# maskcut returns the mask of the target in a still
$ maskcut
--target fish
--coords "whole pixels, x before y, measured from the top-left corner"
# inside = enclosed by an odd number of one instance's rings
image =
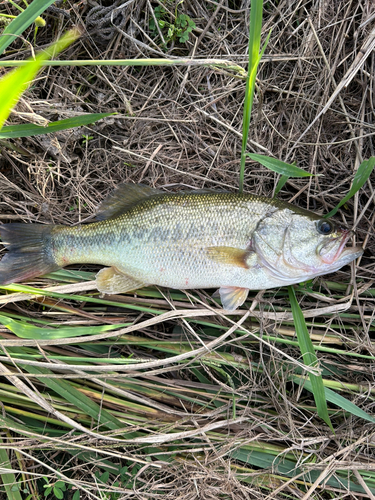
[[[263,290],[302,282],[337,270],[362,255],[362,248],[345,246],[354,232],[324,217],[280,200],[249,194],[204,190],[169,193],[144,185],[122,184],[100,205],[95,222],[73,226],[29,223],[12,223],[0,225],[0,236],[7,250],[0,263],[0,285],[23,281],[55,271],[68,265],[88,263],[106,266],[96,274],[96,286],[102,294],[116,294],[129,292],[151,285],[180,289],[218,288],[223,308],[228,311],[234,311],[244,303],[250,290]]]

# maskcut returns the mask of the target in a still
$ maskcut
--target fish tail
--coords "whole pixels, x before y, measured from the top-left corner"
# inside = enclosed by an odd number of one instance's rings
[[[52,272],[60,268],[56,262],[53,254],[52,237],[52,229],[57,226],[51,225],[33,224],[11,223],[11,224],[0,224],[0,234],[3,244],[8,251],[3,257],[0,263],[0,284],[3,285],[21,281]]]

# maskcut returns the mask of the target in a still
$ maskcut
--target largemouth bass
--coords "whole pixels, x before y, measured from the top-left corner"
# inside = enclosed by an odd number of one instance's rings
[[[89,263],[108,266],[97,273],[96,280],[98,291],[109,294],[127,292],[149,285],[158,285],[177,289],[218,288],[223,307],[228,310],[234,310],[244,302],[250,289],[267,289],[296,283],[335,271],[362,255],[361,247],[346,248],[346,244],[352,233],[331,221],[311,212],[278,200],[246,194],[206,191],[170,194],[146,186],[123,184],[101,204],[97,222],[73,227],[58,225],[24,224],[4,224],[0,226],[0,235],[8,251],[0,262],[0,285],[17,282],[54,271],[70,264]]]

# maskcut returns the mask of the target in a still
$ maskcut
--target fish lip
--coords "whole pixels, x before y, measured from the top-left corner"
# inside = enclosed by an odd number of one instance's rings
[[[321,247],[319,251],[319,255],[323,263],[330,265],[339,260],[341,256],[344,251],[346,244],[350,238],[353,234],[353,232],[349,230],[345,229],[340,229],[341,235],[335,238],[330,239],[326,244]],[[341,241],[336,251],[333,255],[329,251],[325,256],[322,252],[328,244],[341,239]]]
[[[349,262],[359,257],[363,254],[364,251],[362,247],[358,246],[354,247],[349,247],[343,250],[343,251],[338,260],[340,261],[344,259],[348,256],[350,256],[350,260]]]

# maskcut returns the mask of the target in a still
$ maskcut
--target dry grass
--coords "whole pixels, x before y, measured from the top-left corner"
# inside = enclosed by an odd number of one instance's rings
[[[0,159],[0,219],[73,224],[85,219],[118,183],[130,181],[175,190],[183,186],[238,189],[244,80],[226,72],[204,67],[94,67],[54,67],[44,71],[12,115],[12,123],[36,119],[35,114],[51,120],[67,118],[82,112],[119,112],[91,127],[19,141],[27,155],[2,147]],[[262,488],[263,471],[243,472],[236,448],[257,442],[276,447],[275,456],[315,456],[314,469],[329,477],[337,470],[374,470],[374,424],[346,415],[335,422],[336,436],[316,417],[311,396],[288,378],[288,368],[281,370],[287,356],[300,362],[296,346],[274,342],[275,335],[292,340],[294,333],[290,319],[283,323],[286,295],[269,293],[252,304],[259,323],[246,321],[241,335],[226,340],[234,380],[220,378],[219,358],[201,365],[207,381],[196,379],[197,357],[178,366],[163,364],[149,368],[154,371],[123,372],[122,382],[133,376],[142,387],[160,387],[159,394],[148,394],[150,412],[126,419],[128,408],[106,400],[106,407],[118,411],[127,433],[140,429],[154,429],[166,456],[174,451],[167,443],[171,431],[193,433],[181,439],[185,447],[169,465],[161,454],[161,470],[145,465],[129,472],[135,487],[119,491],[119,498],[157,499],[354,498],[358,495],[320,486],[289,483],[269,475],[267,488]],[[317,175],[307,180],[290,178],[278,197],[317,212],[328,213],[346,193],[361,161],[374,154],[374,49],[375,7],[368,0],[352,1],[325,0],[265,2],[263,38],[272,29],[271,38],[259,70],[248,148],[293,163]],[[68,1],[59,6],[67,13],[49,11],[46,28],[38,32],[37,45],[42,47],[77,22],[85,25],[86,33],[64,54],[65,59],[118,59],[169,56],[224,59],[245,67],[247,61],[248,29],[248,1],[198,2],[187,0],[177,8],[195,21],[197,27],[187,44],[173,43],[164,53],[149,26],[151,2],[142,0],[131,2],[112,18],[118,26],[111,25],[108,16],[111,5],[120,7],[127,2],[98,2],[109,8],[101,14],[102,25],[95,24],[94,3]],[[323,349],[319,354],[322,364],[336,370],[332,379],[362,387],[362,393],[352,390],[352,401],[371,414],[374,406],[374,333],[372,329],[374,296],[365,293],[375,280],[373,188],[370,182],[342,209],[336,219],[356,228],[358,241],[365,243],[365,253],[356,271],[358,285],[350,302],[350,288],[335,290],[335,284],[349,283],[355,273],[347,267],[330,277],[331,285],[321,280],[300,299],[312,332]],[[135,334],[149,341],[186,342],[185,349],[200,349],[199,334],[207,343],[218,335],[204,330],[202,309],[196,309],[197,323],[189,322],[187,313],[181,318],[156,319],[147,323],[154,314],[113,307],[99,309],[72,301],[61,302],[64,310],[42,308],[38,302],[15,301],[5,310],[37,319],[87,325],[113,321],[142,323]],[[111,451],[111,442],[95,441],[95,435],[81,435],[43,442],[32,436],[15,438],[18,448],[23,450],[24,469],[48,475],[43,463],[62,468],[58,450],[70,443]],[[272,197],[278,176],[259,165],[248,161],[244,191]],[[119,297],[115,300],[165,310],[190,308],[183,295],[161,291],[164,296]],[[95,465],[91,456],[85,465],[71,454],[63,469],[93,493]],[[228,426],[220,436],[201,429],[217,421],[218,410],[204,391],[216,390],[227,411]],[[128,336],[113,348],[116,353],[148,359],[163,355],[147,345],[133,344]],[[82,356],[88,354],[76,338],[53,342],[41,341],[40,350],[49,345],[49,353]],[[113,443],[115,454],[145,460],[148,447]],[[342,304],[347,304],[345,312],[315,315],[313,310]],[[369,359],[352,358],[328,350],[337,346],[349,352],[369,355]],[[233,323],[217,314],[210,321],[225,332]],[[4,328],[0,335],[10,343],[26,346]],[[95,385],[100,399],[108,388],[96,381],[105,381],[97,371]],[[73,369],[66,373],[89,383],[83,373]],[[126,395],[129,401],[145,398],[143,391]],[[13,45],[23,57],[27,47],[20,41]],[[231,397],[236,394],[237,414],[232,414]],[[264,343],[250,335],[255,326]],[[263,372],[252,371],[251,362],[263,367]],[[197,296],[208,304],[208,294],[204,291]],[[175,3],[165,5],[174,14]]]

